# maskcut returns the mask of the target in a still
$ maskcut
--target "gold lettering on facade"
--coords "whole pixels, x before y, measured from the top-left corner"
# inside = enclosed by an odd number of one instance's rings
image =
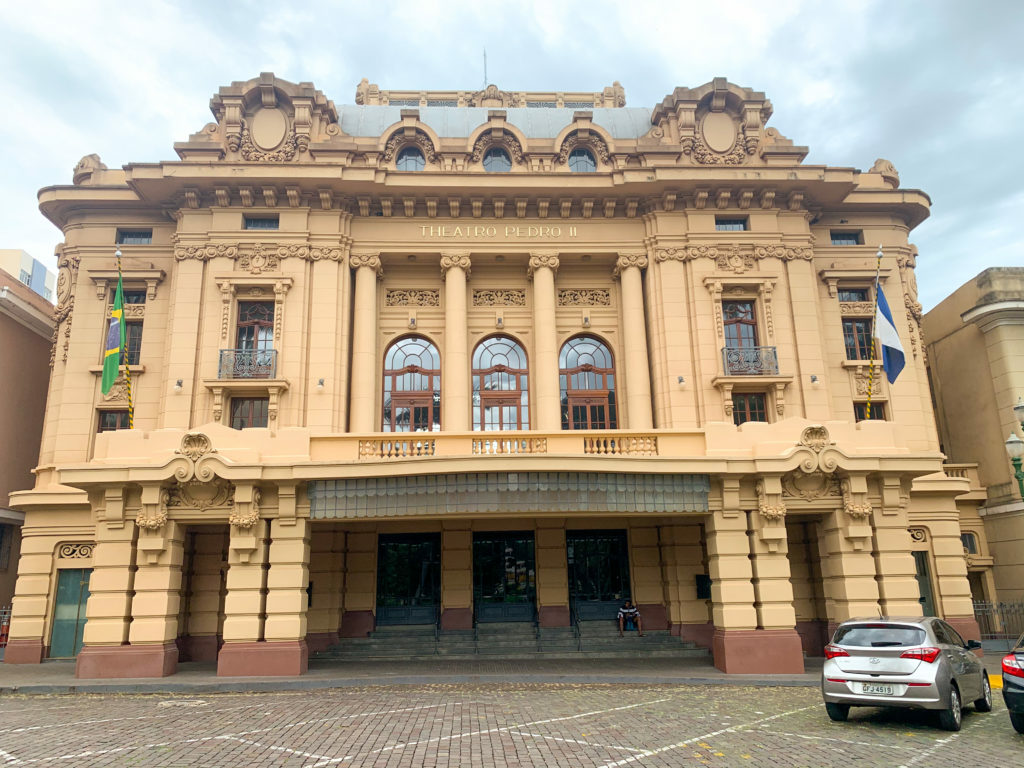
[[[565,227],[557,225],[507,225],[502,227],[479,225],[420,225],[421,236],[425,238],[444,239],[494,239],[500,236],[506,239],[546,239],[575,238],[579,236],[578,227],[574,226]]]

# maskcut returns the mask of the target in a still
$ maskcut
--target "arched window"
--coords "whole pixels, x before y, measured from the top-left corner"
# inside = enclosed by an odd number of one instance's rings
[[[504,149],[497,147],[493,147],[488,149],[483,158],[483,165],[486,172],[510,172],[512,165],[509,155]]]
[[[440,430],[441,363],[437,347],[425,338],[413,336],[399,339],[390,346],[385,355],[383,378],[383,403],[382,432],[415,432]]]
[[[569,155],[568,162],[569,167],[572,172],[596,172],[597,166],[594,157],[588,149],[577,148],[571,151]]]
[[[481,341],[474,350],[472,363],[473,397],[473,430],[480,431],[524,430],[529,429],[528,398],[528,365],[524,350],[514,339],[504,336],[494,336]]]
[[[409,146],[402,149],[397,156],[396,167],[397,171],[422,171],[425,166],[425,160],[422,152],[416,147]]]
[[[568,340],[562,347],[559,357],[562,428],[571,430],[590,429],[617,429],[617,411],[615,395],[615,379],[614,364],[610,350],[600,339],[588,336],[579,336]]]

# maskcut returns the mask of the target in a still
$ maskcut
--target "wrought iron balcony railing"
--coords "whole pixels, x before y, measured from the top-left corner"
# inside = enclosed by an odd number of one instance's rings
[[[221,349],[218,373],[218,379],[245,379],[262,378],[271,379],[276,377],[277,350]]]
[[[761,347],[726,347],[722,350],[725,375],[778,375],[779,372],[776,347],[772,346],[765,346]]]

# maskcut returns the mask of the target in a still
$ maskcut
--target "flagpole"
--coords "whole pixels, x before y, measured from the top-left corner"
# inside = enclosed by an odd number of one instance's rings
[[[871,411],[873,388],[875,361],[877,349],[876,330],[875,325],[878,308],[878,301],[880,266],[883,255],[882,245],[879,246],[876,256],[876,272],[874,284],[874,306],[871,318],[871,358],[869,368],[869,378],[865,419],[871,420]]]
[[[124,360],[125,377],[128,399],[128,425],[129,429],[134,429],[134,409],[132,391],[132,384],[130,368],[127,353],[127,344],[123,350]],[[117,265],[118,277],[119,286],[122,282],[122,264],[121,260],[122,254],[119,248],[115,252]],[[122,312],[121,323],[125,322],[124,311],[122,307]],[[127,333],[124,338],[127,340]]]

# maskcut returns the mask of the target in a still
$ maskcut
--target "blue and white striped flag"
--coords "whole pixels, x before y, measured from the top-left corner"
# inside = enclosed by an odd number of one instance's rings
[[[889,306],[880,285],[876,283],[877,306],[875,320],[875,334],[881,345],[883,368],[890,383],[894,383],[899,374],[905,366],[905,353],[893,320]]]

